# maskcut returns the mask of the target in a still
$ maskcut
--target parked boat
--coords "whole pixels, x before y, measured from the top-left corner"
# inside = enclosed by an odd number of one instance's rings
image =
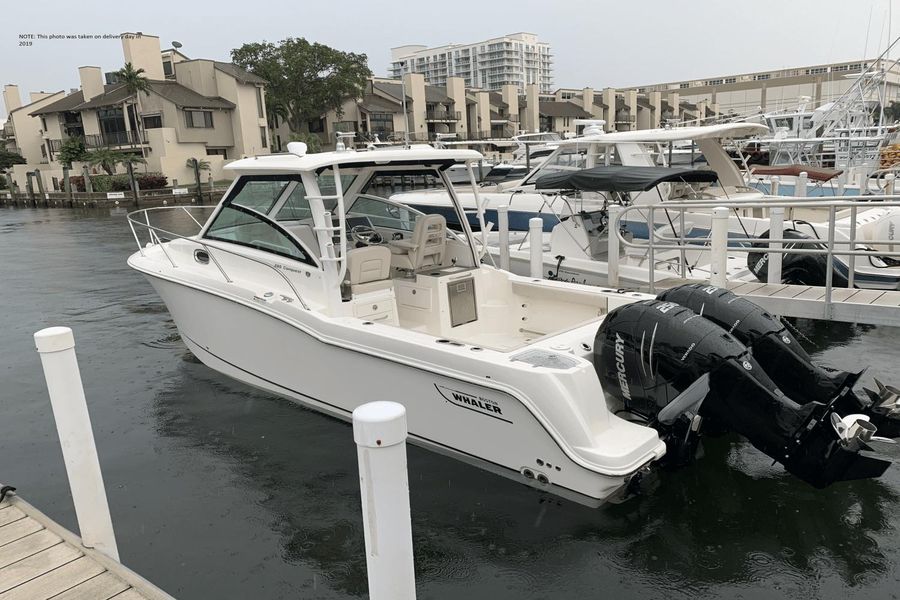
[[[855,375],[822,371],[802,355],[793,357],[818,385],[791,399],[779,390],[780,370],[767,374],[757,353],[776,366],[792,338],[757,309],[757,317],[775,328],[732,328],[745,338],[731,337],[714,319],[727,319],[728,293],[712,295],[702,318],[689,319],[691,295],[679,300],[523,277],[481,263],[481,251],[446,172],[452,165],[478,163],[479,153],[422,146],[374,151],[344,151],[307,155],[303,143],[290,143],[289,154],[239,159],[226,167],[237,177],[227,194],[194,235],[178,235],[156,223],[192,213],[188,208],[145,209],[129,216],[131,227],[147,231],[127,264],[145,275],[167,306],[187,347],[204,363],[228,376],[345,420],[357,406],[376,398],[401,402],[407,409],[410,440],[523,482],[592,505],[634,492],[649,469],[667,457],[674,463],[688,462],[705,424],[745,435],[755,446],[813,485],[880,475],[889,463],[861,452],[893,449],[893,440],[873,436],[876,428],[893,433],[894,389],[884,388],[871,401],[852,392]],[[442,215],[427,215],[368,192],[373,179],[400,172],[425,172],[443,181],[462,229],[450,232]]]

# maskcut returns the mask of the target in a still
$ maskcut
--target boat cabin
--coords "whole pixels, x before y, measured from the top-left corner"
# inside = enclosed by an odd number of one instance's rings
[[[552,334],[597,321],[610,309],[607,297],[579,289],[559,289],[482,265],[486,245],[468,226],[452,231],[443,215],[424,213],[382,197],[377,182],[399,175],[429,175],[451,195],[460,223],[468,223],[446,171],[455,164],[476,165],[481,156],[476,151],[415,145],[411,147],[308,154],[294,146],[292,153],[239,160],[226,167],[237,174],[236,180],[199,235],[203,242],[235,244],[247,255],[270,264],[288,279],[305,305],[330,317],[351,317],[426,333],[450,344],[461,343],[504,351],[516,349]],[[484,237],[487,227],[477,234]]]

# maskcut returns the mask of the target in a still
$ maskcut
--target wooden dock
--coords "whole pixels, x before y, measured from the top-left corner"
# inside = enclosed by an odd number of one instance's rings
[[[14,494],[9,494],[0,505],[0,600],[174,600],[172,597],[123,565],[99,552],[82,546],[80,538],[54,522],[48,517]]]
[[[728,288],[736,294],[745,297],[773,314],[789,317],[797,317],[879,325],[900,326],[900,291],[848,288],[833,288],[830,306],[825,303],[825,288],[821,287],[737,281],[728,283]]]

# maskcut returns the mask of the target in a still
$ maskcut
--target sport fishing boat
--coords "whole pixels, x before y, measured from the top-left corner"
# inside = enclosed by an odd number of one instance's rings
[[[127,264],[145,275],[167,306],[187,347],[206,365],[236,379],[346,421],[357,406],[375,399],[390,399],[406,406],[410,441],[540,488],[593,506],[639,489],[642,476],[661,461],[688,462],[705,427],[738,432],[797,476],[814,485],[880,475],[890,464],[883,458],[895,448],[898,390],[884,386],[866,397],[851,391],[858,375],[815,367],[781,323],[724,290],[700,288],[660,300],[646,295],[523,277],[481,263],[484,242],[477,243],[446,171],[457,163],[471,167],[482,157],[476,152],[426,146],[307,154],[303,143],[291,142],[288,153],[236,160],[226,167],[236,178],[208,219],[196,219],[189,207],[148,208],[128,215],[139,248]],[[441,215],[426,215],[369,192],[372,180],[405,173],[431,175],[443,181],[462,227],[452,232]],[[737,308],[748,327],[730,324]],[[801,371],[810,385],[799,387],[794,380]]]

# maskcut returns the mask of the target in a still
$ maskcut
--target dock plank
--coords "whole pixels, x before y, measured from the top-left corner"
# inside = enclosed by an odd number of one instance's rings
[[[0,593],[5,592],[31,580],[41,576],[78,558],[84,554],[72,546],[64,544],[59,544],[1,569],[0,570]]]
[[[109,571],[106,571],[58,595],[53,597],[53,600],[108,600],[116,596],[129,589],[130,585]]]
[[[105,568],[86,556],[82,556],[49,572],[44,576],[33,579],[10,590],[0,594],[0,600],[47,600],[80,584],[104,572]]]
[[[44,528],[40,523],[29,517],[27,517],[13,522],[0,528],[0,547],[15,541],[40,530]]]
[[[8,524],[26,517],[25,513],[16,507],[10,506],[5,506],[4,508],[0,508],[0,528]]]
[[[129,589],[124,592],[113,597],[112,600],[147,600],[140,593],[133,588]]]
[[[62,542],[61,538],[48,530],[43,529],[4,546],[0,548],[0,568],[7,566],[32,555],[47,549]]]

